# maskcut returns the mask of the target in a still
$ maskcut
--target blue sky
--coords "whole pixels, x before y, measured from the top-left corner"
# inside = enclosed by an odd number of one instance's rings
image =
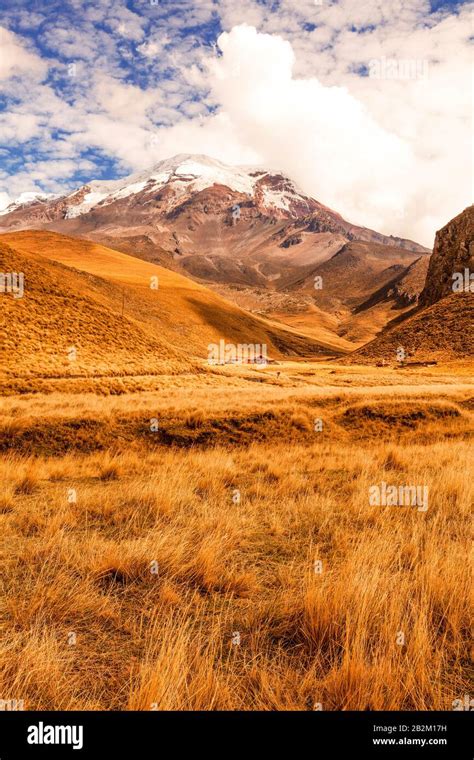
[[[97,0],[3,0],[0,39],[0,205],[28,190],[63,193],[90,179],[121,177],[177,152],[208,152],[227,162],[279,164],[324,203],[339,203],[345,213],[368,215],[354,221],[379,223],[386,229],[390,218],[405,231],[428,236],[447,206],[437,190],[431,206],[425,199],[435,173],[450,170],[442,130],[465,150],[470,95],[467,87],[471,4],[437,0],[401,0],[397,2],[341,0],[240,0]],[[358,153],[370,164],[371,145],[380,149],[379,164],[397,192],[384,191],[378,201]],[[466,162],[457,154],[452,156],[452,171],[462,189],[452,200],[450,207],[468,201]],[[426,178],[413,197],[400,197],[404,179],[397,176],[397,162],[409,172],[423,173]],[[401,78],[401,65],[389,74],[385,60],[411,62],[413,74],[408,81]],[[352,185],[332,177],[331,166],[342,176],[338,156],[345,157]],[[413,221],[416,203],[425,218],[418,233]],[[358,204],[349,194],[354,185],[366,196]],[[352,124],[341,130],[340,115],[353,114]],[[302,134],[299,123],[307,118],[312,131]],[[375,63],[380,62],[378,80],[369,79]],[[307,92],[314,109],[307,114]],[[281,111],[278,97],[288,98]],[[260,114],[259,105],[266,102],[266,112]],[[326,144],[324,153],[313,144]],[[286,122],[291,109],[295,119]],[[443,102],[436,102],[437,89]]]

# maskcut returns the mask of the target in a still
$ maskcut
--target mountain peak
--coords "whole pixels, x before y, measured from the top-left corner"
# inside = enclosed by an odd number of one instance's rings
[[[153,171],[154,169],[163,170],[167,169],[170,170],[178,168],[185,164],[192,164],[197,166],[230,169],[235,168],[224,163],[219,160],[204,154],[196,154],[180,153],[158,161],[152,168]]]
[[[168,186],[170,193],[170,211],[173,205],[179,205],[192,196],[204,190],[216,186],[225,188],[233,193],[246,196],[250,200],[258,201],[258,206],[277,216],[299,216],[301,207],[306,214],[319,205],[300,191],[293,182],[282,174],[271,172],[261,167],[228,166],[217,159],[201,154],[191,154],[181,153],[156,163],[150,168],[118,180],[108,181],[93,181],[66,197],[66,218],[70,219],[87,213],[93,209],[136,196],[143,196],[146,203]]]

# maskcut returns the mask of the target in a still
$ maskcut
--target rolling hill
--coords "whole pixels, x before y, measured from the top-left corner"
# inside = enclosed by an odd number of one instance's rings
[[[27,375],[48,374],[71,375],[82,372],[97,374],[176,372],[202,365],[208,357],[208,344],[224,340],[234,343],[266,344],[270,358],[277,359],[287,355],[333,355],[339,352],[334,346],[324,345],[301,335],[296,331],[248,313],[201,285],[175,272],[113,250],[99,244],[46,231],[24,231],[0,236],[0,268],[2,272],[22,272],[25,280],[25,297],[16,299],[9,293],[0,293],[0,312],[5,339],[1,347],[3,372],[12,375],[19,373]],[[71,348],[77,349],[75,359],[69,358]]]

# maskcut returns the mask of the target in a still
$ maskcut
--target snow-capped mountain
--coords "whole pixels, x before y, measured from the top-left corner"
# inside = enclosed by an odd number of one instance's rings
[[[64,196],[34,192],[24,192],[0,213],[4,216],[36,203],[60,201],[44,211],[58,211],[62,219],[71,219],[125,199],[134,199],[137,195],[144,204],[153,200],[156,195],[166,187],[168,191],[167,213],[194,194],[215,186],[224,188],[254,201],[271,215],[293,217],[309,214],[320,205],[307,196],[290,180],[281,173],[253,167],[227,166],[218,160],[202,155],[181,154],[159,162],[149,169],[121,179],[109,181],[95,180]],[[31,209],[35,212],[40,209]]]
[[[280,172],[259,167],[231,166],[203,155],[180,154],[130,176],[112,181],[91,181],[69,194],[53,198],[24,196],[11,205],[0,219],[0,229],[46,228],[73,236],[88,238],[179,271],[201,281],[231,288],[255,288],[281,292],[306,291],[314,295],[313,279],[316,269],[332,258],[348,243],[364,242],[366,247],[355,252],[346,250],[337,267],[352,274],[356,255],[362,279],[372,280],[374,269],[387,270],[387,276],[376,277],[377,286],[385,286],[392,276],[411,264],[425,249],[411,241],[390,237],[350,223],[336,212],[302,192],[293,181]],[[350,297],[352,279],[343,277],[344,287],[335,284],[334,295],[325,294],[324,308],[337,311],[341,298]],[[370,249],[371,245],[382,247],[382,251]]]
[[[135,174],[120,180],[110,181],[93,181],[65,198],[67,206],[64,218],[70,219],[85,214],[98,207],[103,207],[133,196],[139,196],[145,204],[153,200],[154,196],[166,187],[168,192],[166,211],[169,212],[186,199],[202,191],[215,186],[225,188],[256,202],[262,210],[274,215],[296,217],[314,210],[319,205],[299,190],[294,183],[281,174],[253,167],[229,167],[217,160],[201,155],[180,154],[172,158],[159,162],[150,169]]]
[[[88,232],[90,227],[105,232],[124,230],[127,234],[135,227],[146,228],[150,231],[167,224],[172,219],[175,227],[185,218],[191,233],[193,225],[200,226],[211,221],[234,227],[236,221],[256,219],[272,223],[291,222],[291,236],[285,240],[285,230],[278,229],[282,248],[298,244],[303,231],[310,233],[336,233],[351,239],[374,240],[412,250],[425,250],[414,242],[386,236],[349,223],[338,214],[304,193],[283,173],[259,167],[230,166],[204,155],[180,154],[159,162],[149,169],[121,179],[109,181],[93,180],[69,194],[61,196],[44,193],[24,193],[3,211],[0,227],[21,229],[33,226],[50,226],[73,229],[78,232],[80,228],[72,221],[81,218],[82,231]]]

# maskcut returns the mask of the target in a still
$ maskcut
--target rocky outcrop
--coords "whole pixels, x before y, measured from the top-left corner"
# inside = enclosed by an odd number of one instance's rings
[[[474,206],[470,206],[452,220],[437,232],[433,252],[430,261],[425,285],[419,299],[419,305],[426,306],[433,304],[456,291],[453,285],[461,279],[468,285],[470,275],[474,275]],[[471,280],[471,292],[474,292],[474,281]]]
[[[474,356],[474,208],[471,205],[437,232],[434,250],[430,259],[425,284],[414,309],[389,323],[379,336],[352,354],[348,362],[365,362],[400,363],[399,354],[401,348],[404,361],[400,364],[423,361],[443,361],[462,360]],[[419,259],[407,270],[402,291],[408,298],[416,293],[420,279],[423,275],[423,262]],[[460,281],[462,287],[452,287]]]

